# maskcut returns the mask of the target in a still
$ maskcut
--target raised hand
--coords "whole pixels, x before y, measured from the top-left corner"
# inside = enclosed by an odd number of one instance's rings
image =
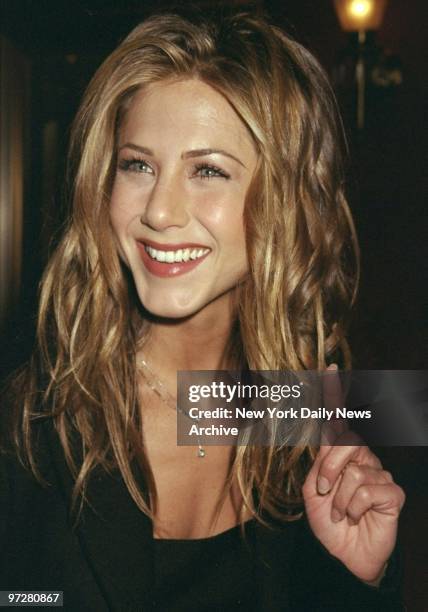
[[[322,445],[303,486],[303,495],[306,514],[313,533],[330,553],[344,563],[346,567],[360,579],[374,585],[379,583],[396,540],[398,517],[405,500],[405,492],[394,482],[390,473],[384,470],[378,458],[341,420],[324,425]],[[334,409],[343,404],[339,376],[333,367],[325,374],[324,397],[327,409]]]

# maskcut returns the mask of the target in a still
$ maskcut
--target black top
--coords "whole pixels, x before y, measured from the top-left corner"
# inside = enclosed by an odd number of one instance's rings
[[[153,600],[155,608],[163,612],[177,612],[185,610],[192,612],[205,612],[217,610],[259,610],[255,561],[253,553],[255,538],[255,528],[254,521],[248,521],[245,525],[245,536],[242,535],[240,525],[212,537],[188,540],[170,539],[154,539],[154,583]]]
[[[396,551],[391,558],[386,575],[379,589],[364,584],[328,553],[313,535],[305,518],[271,528],[254,521],[247,525],[247,540],[243,541],[238,527],[214,537],[193,541],[154,540],[152,522],[137,507],[131,498],[119,473],[108,474],[97,469],[91,479],[87,493],[89,504],[85,505],[80,521],[75,528],[69,510],[73,482],[54,428],[47,423],[41,424],[36,449],[42,475],[49,484],[43,487],[22,467],[13,454],[0,454],[0,590],[64,590],[64,610],[75,612],[192,612],[233,612],[241,608],[261,612],[381,611],[394,612],[403,610],[400,594],[400,563]]]

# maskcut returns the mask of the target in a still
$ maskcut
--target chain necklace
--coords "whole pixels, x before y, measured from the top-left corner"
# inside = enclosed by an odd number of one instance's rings
[[[182,410],[177,404],[176,400],[168,390],[166,386],[153,372],[144,359],[141,359],[140,363],[144,379],[148,386],[161,400],[167,407],[178,411],[188,418],[190,418],[188,413]],[[198,433],[197,437],[198,447],[197,457],[203,458],[206,456],[206,452],[200,442],[200,437]],[[199,426],[199,419],[195,419]]]

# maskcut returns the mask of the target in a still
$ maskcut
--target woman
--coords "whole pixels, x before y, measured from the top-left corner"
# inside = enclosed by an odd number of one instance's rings
[[[373,453],[349,432],[340,430],[320,448],[264,446],[177,446],[174,388],[178,370],[210,370],[247,367],[256,370],[324,370],[328,361],[340,359],[349,366],[344,324],[356,287],[356,245],[353,225],[344,195],[339,128],[334,99],[320,66],[304,48],[262,19],[241,14],[214,21],[168,15],[153,17],[137,27],[100,67],[89,86],[74,124],[71,148],[73,167],[73,209],[63,237],[42,280],[37,349],[12,386],[13,409],[3,421],[12,435],[4,443],[2,499],[2,589],[63,589],[66,608],[80,610],[238,610],[401,609],[396,587],[395,527],[405,497]],[[17,451],[25,470],[13,457]]]

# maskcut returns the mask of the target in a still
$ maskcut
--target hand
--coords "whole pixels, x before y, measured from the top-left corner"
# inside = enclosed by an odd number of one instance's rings
[[[362,580],[377,585],[382,578],[387,561],[395,545],[397,530],[398,517],[405,500],[405,492],[394,482],[390,473],[384,471],[379,460],[354,432],[350,431],[342,420],[324,424],[322,444],[302,489],[307,518],[314,534],[330,554],[342,561],[349,570]],[[324,378],[324,396],[326,408],[333,409],[343,404],[339,377],[336,371],[330,367]]]

